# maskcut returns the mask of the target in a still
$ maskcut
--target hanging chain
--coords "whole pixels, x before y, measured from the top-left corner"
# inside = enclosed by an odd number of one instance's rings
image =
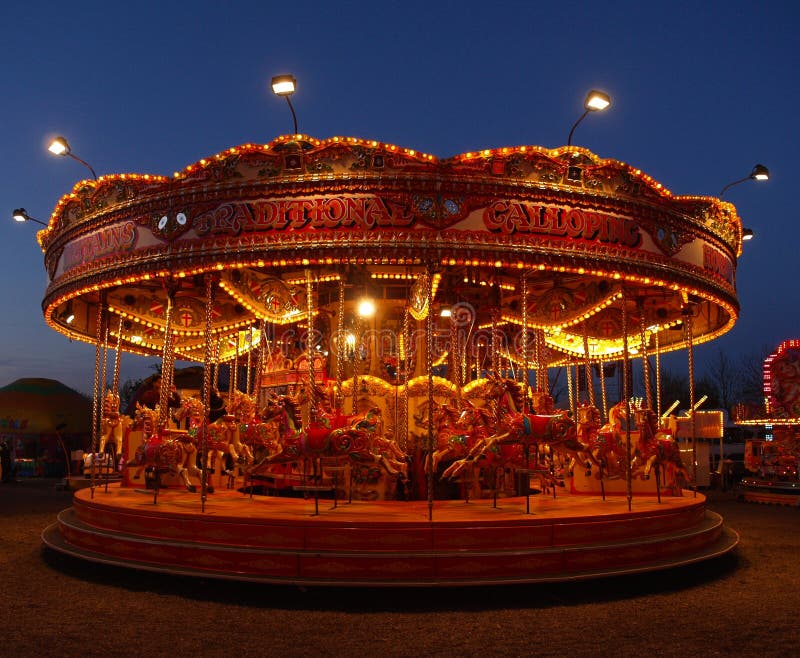
[[[252,357],[254,337],[254,326],[251,324],[249,328],[249,335],[247,356],[246,369],[246,380],[245,393],[250,396],[251,390],[251,383],[252,375],[251,371],[252,365]]]
[[[354,351],[352,389],[352,402],[351,413],[356,415],[357,409],[358,383],[360,371],[360,353],[361,331],[361,320],[356,320]]]
[[[656,331],[654,336],[655,342],[655,361],[656,375],[655,380],[656,392],[657,414],[659,418],[661,417],[662,407],[661,385],[660,358],[660,331]]]
[[[601,390],[602,416],[603,423],[604,421],[605,423],[608,416],[608,410],[607,397],[605,377],[604,367],[604,363],[601,358],[599,361]]]
[[[165,319],[164,340],[162,359],[162,378],[159,401],[159,429],[167,427],[168,413],[168,401],[170,396],[171,382],[172,379],[170,375],[172,371],[170,362],[172,351],[171,347],[172,343],[172,319],[174,308],[174,291],[169,291],[167,295],[167,306]]]
[[[344,372],[344,361],[346,357],[345,347],[346,343],[344,330],[345,310],[345,288],[344,277],[340,275],[338,290],[338,307],[337,330],[336,355],[336,409],[340,411],[343,409],[343,396],[342,392]]]
[[[525,412],[530,397],[529,392],[529,368],[528,333],[528,295],[527,276],[523,275],[521,280],[522,308],[522,322],[523,326],[522,330],[521,343],[523,358],[522,368],[523,372],[523,413]]]
[[[584,321],[584,333],[583,340],[585,363],[585,378],[589,405],[595,408],[595,399],[594,378],[592,373],[590,353],[589,351],[588,328],[587,323]]]
[[[426,301],[428,312],[426,319],[426,371],[428,379],[428,406],[427,449],[428,453],[427,484],[429,519],[432,519],[434,474],[432,457],[434,444],[434,423],[433,366],[432,362],[433,342],[432,284],[432,273],[429,265],[426,269]],[[495,314],[493,311],[492,321],[493,341],[495,337]]]
[[[460,369],[458,365],[458,335],[456,323],[456,318],[451,316],[450,321],[450,337],[449,364],[448,373],[451,381],[460,389],[462,383],[460,379]],[[459,394],[457,401],[460,408],[461,400]]]
[[[101,362],[101,367],[102,371],[101,376],[101,381],[102,385],[100,391],[101,395],[100,400],[102,401],[105,396],[108,377],[108,363],[109,341],[109,329],[107,320],[104,324],[103,333],[103,352]],[[102,403],[100,403],[101,409],[100,415],[102,419]]]
[[[694,495],[697,496],[697,465],[696,442],[695,391],[693,329],[693,317],[691,307],[686,307],[683,311],[683,317],[688,357],[689,393],[690,418],[692,451],[693,473],[693,485]]]
[[[536,336],[537,342],[538,374],[537,372],[537,387],[542,393],[549,394],[549,382],[548,371],[545,362],[545,355],[546,341],[544,329],[539,329]]]
[[[98,450],[99,442],[99,430],[101,419],[101,407],[100,400],[102,396],[102,388],[104,384],[101,380],[101,371],[102,337],[104,332],[105,316],[105,300],[102,296],[97,311],[95,341],[95,357],[94,378],[93,401],[92,426],[92,437],[91,452],[94,453]]]
[[[120,314],[117,336],[117,341],[113,374],[113,391],[119,400],[119,386],[120,374],[121,352],[123,320],[122,316]]]
[[[266,321],[262,318],[259,325],[259,345],[256,360],[253,388],[253,395],[257,405],[260,405],[261,381],[263,376],[265,355],[267,347],[266,334]]]
[[[307,339],[308,365],[309,392],[308,413],[308,421],[309,423],[316,418],[316,407],[314,353],[313,347],[314,321],[313,289],[312,274],[310,268],[305,271],[306,277],[307,325]]]
[[[568,395],[569,407],[571,411],[573,417],[575,417],[575,404],[573,395],[574,393],[573,385],[572,368],[571,364],[566,364],[566,372]]]
[[[407,306],[404,311],[403,322],[403,360],[404,364],[403,371],[403,403],[401,406],[402,442],[401,446],[404,451],[408,453],[409,435],[409,425],[408,421],[409,401],[409,374],[411,360],[410,357],[411,350],[410,339],[410,314]]]
[[[207,454],[208,446],[208,428],[210,405],[210,397],[212,382],[211,366],[219,350],[219,337],[212,351],[212,329],[214,294],[214,277],[208,273],[205,277],[205,341],[202,397],[203,413],[201,424],[201,501],[203,512],[207,498],[208,488]]]
[[[645,392],[645,399],[647,404],[647,408],[651,410],[653,409],[652,389],[650,379],[650,369],[648,349],[648,340],[645,323],[644,305],[641,299],[639,303],[640,321],[640,337],[642,360],[643,375]]]
[[[497,311],[496,307],[491,310],[491,363],[493,374],[498,377],[500,373],[500,355],[497,320]]]
[[[238,364],[240,336],[239,330],[237,329],[234,335],[235,341],[234,353],[231,367],[232,369],[229,379],[229,400],[233,393],[238,390],[238,374],[239,366]]]
[[[631,385],[629,373],[628,319],[627,300],[626,289],[623,287],[621,292],[622,314],[623,361],[623,380],[624,400],[626,412],[626,425],[625,429],[626,439],[626,468],[628,509],[631,510],[632,500],[632,465],[631,426],[632,422],[631,413]]]
[[[214,388],[218,390],[219,382],[219,371],[220,367],[219,360],[220,356],[222,339],[222,335],[218,333],[216,342],[213,353],[213,384]]]

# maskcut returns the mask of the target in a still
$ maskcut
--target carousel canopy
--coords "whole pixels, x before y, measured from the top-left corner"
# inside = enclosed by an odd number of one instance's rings
[[[471,152],[445,159],[376,141],[338,137],[322,141],[306,136],[283,136],[266,145],[246,144],[200,161],[171,176],[121,174],[83,181],[59,201],[46,228],[38,233],[50,282],[42,304],[48,325],[71,338],[92,342],[107,333],[111,346],[142,354],[162,354],[167,333],[172,335],[176,357],[203,363],[209,339],[221,361],[251,349],[261,336],[251,328],[301,323],[310,311],[330,318],[344,307],[348,313],[366,293],[382,306],[382,327],[396,332],[407,308],[417,320],[446,308],[476,333],[490,325],[506,332],[507,357],[520,363],[518,336],[523,327],[542,336],[534,358],[541,365],[618,359],[627,346],[628,354],[678,349],[686,345],[685,320],[691,316],[694,342],[705,342],[732,329],[739,311],[734,274],[742,243],[742,224],[732,204],[714,198],[677,196],[637,168],[572,146],[555,149],[521,146]]]
[[[18,380],[0,389],[0,431],[4,434],[24,435],[47,434],[53,433],[57,430],[63,434],[87,434],[91,432],[92,402],[89,398],[55,380],[40,378],[27,378]]]

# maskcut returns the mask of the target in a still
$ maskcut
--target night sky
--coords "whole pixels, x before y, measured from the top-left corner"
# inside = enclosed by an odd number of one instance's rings
[[[23,206],[32,216],[47,222],[58,199],[90,172],[74,160],[52,156],[45,149],[53,135],[65,135],[75,154],[89,162],[99,174],[142,173],[169,175],[200,159],[247,142],[266,143],[293,130],[289,107],[268,88],[272,75],[290,72],[299,80],[294,102],[301,132],[320,139],[338,135],[373,139],[445,157],[468,151],[526,144],[552,148],[564,145],[588,90],[598,88],[612,95],[611,109],[588,117],[576,130],[572,143],[639,168],[676,194],[716,196],[728,182],[747,176],[756,162],[768,166],[773,177],[765,184],[748,181],[725,192],[757,239],[746,243],[736,277],[742,311],[736,327],[724,337],[695,350],[699,369],[722,348],[735,359],[800,336],[798,215],[791,190],[798,188],[792,163],[798,147],[800,49],[796,46],[800,4],[793,2],[435,2],[239,2],[144,2],[5,2],[0,14],[2,26],[0,195],[8,217],[1,231],[2,259],[0,387],[22,377],[50,377],[85,393],[92,390],[95,348],[69,340],[45,326],[40,305],[47,282],[34,224],[13,223],[10,211]],[[121,380],[147,376],[158,359],[123,355]]]

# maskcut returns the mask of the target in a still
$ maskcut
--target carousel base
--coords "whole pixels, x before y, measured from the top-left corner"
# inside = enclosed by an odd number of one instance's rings
[[[566,581],[653,571],[715,558],[735,548],[739,535],[724,526],[720,516],[705,509],[705,497],[685,490],[683,497],[634,497],[629,511],[627,498],[561,494],[556,498],[542,495],[499,499],[495,508],[492,500],[434,502],[431,514],[427,502],[357,502],[253,496],[223,489],[209,496],[203,510],[199,495],[176,489],[161,490],[155,505],[152,492],[113,485],[109,489],[79,490],[74,495],[74,504],[43,532],[43,541],[49,548],[89,561],[172,574],[282,584],[329,586],[464,586]]]
[[[742,478],[739,487],[739,499],[748,502],[794,506],[800,507],[800,482],[784,482],[758,479],[754,478]]]

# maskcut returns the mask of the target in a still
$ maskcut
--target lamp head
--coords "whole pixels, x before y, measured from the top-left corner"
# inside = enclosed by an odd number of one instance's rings
[[[744,228],[742,231],[742,240],[751,240],[754,238],[754,234],[753,230],[748,228]]]
[[[375,304],[373,300],[368,298],[364,298],[359,302],[357,311],[360,318],[367,318],[372,317],[375,313]]]
[[[601,91],[595,90],[591,90],[587,96],[584,104],[586,111],[601,111],[606,109],[611,104],[611,100],[609,95]]]
[[[752,179],[760,181],[765,181],[769,179],[769,171],[767,167],[760,164],[754,166],[750,176]]]
[[[296,79],[290,73],[273,77],[271,82],[273,93],[279,96],[290,96],[296,91]]]
[[[67,141],[64,137],[60,136],[53,139],[53,140],[48,147],[48,150],[55,155],[67,155],[70,153],[70,149],[69,145]]]
[[[20,222],[24,222],[31,221],[42,225],[43,226],[47,227],[46,223],[40,220],[30,216],[24,208],[18,208],[13,211],[12,216],[15,221]]]

